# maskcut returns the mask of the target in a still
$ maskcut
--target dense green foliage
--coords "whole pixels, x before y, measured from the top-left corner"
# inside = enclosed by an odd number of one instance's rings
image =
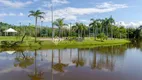
[[[53,37],[84,37],[82,38],[87,37],[92,37],[97,38],[97,36],[101,35],[103,32],[104,36],[104,37],[113,38],[121,38],[119,39],[126,38],[134,39],[142,38],[142,26],[141,26],[138,28],[126,28],[123,26],[116,26],[114,22],[115,22],[113,18],[111,16],[110,18],[100,19],[91,19],[91,24],[90,22],[89,26],[86,25],[82,23],[78,23],[80,22],[70,25],[72,24],[67,25],[64,21],[64,19],[58,19],[53,23],[59,28],[54,28],[55,32],[55,36]],[[0,35],[4,36],[5,34],[4,35],[4,30],[5,30],[9,28],[13,28],[18,31],[17,37],[18,36],[23,36],[25,32],[28,36],[36,37],[35,36],[35,26],[30,24],[28,25],[21,25],[21,22],[19,26],[12,25],[5,23],[0,22],[0,33],[1,33]],[[52,37],[52,28],[47,26],[37,26],[36,29],[36,33],[38,37]]]

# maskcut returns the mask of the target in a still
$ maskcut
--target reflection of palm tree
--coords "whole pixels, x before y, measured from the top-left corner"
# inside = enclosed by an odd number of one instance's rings
[[[70,61],[72,58],[72,49],[70,49]]]
[[[34,59],[32,57],[24,56],[26,55],[22,52],[24,51],[21,52],[23,57],[17,56],[15,59],[16,63],[14,63],[14,66],[18,66],[22,68],[25,68],[33,64],[34,63]],[[18,54],[18,53],[17,52],[17,54]]]
[[[37,53],[35,49],[35,56],[34,54],[35,58],[35,67],[34,65],[35,69],[34,74],[27,75],[32,79],[30,80],[42,80],[43,79],[42,75],[43,77],[43,72],[38,72],[37,70],[36,59]]]
[[[78,48],[78,58],[72,61],[72,62],[76,64],[76,67],[83,66],[84,66],[85,62],[83,58],[81,56],[81,59],[79,53],[80,55],[79,50]]]
[[[54,52],[52,48],[52,60],[51,67],[51,71],[52,79],[50,80],[53,80],[53,68],[54,56]]]
[[[101,69],[100,70],[104,68],[109,70],[112,71],[114,70],[114,62],[112,58],[112,56],[110,59],[108,55],[107,54],[105,58],[103,57],[101,57],[99,61],[97,63],[97,69]]]
[[[64,72],[63,68],[68,66],[68,64],[65,64],[61,63],[61,57],[60,52],[61,52],[59,48],[59,52],[57,53],[59,53],[58,58],[58,63],[54,65],[53,64],[53,69],[60,72]]]
[[[96,64],[96,51],[94,51],[93,62],[91,65],[91,68],[94,69],[95,69],[97,65]]]

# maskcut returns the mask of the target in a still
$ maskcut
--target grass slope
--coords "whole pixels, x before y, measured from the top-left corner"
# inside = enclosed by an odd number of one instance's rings
[[[87,48],[101,46],[108,46],[117,45],[129,43],[131,41],[129,41],[125,39],[117,39],[109,40],[111,39],[107,40],[104,40],[103,42],[99,40],[94,40],[94,38],[85,38],[85,40],[80,42],[76,41],[65,41],[67,40],[59,42],[56,44],[55,42],[47,40],[48,41],[40,41],[36,43],[34,42],[34,38],[32,37],[26,37],[24,41],[25,42],[18,47],[22,48],[35,49],[43,48],[41,49],[48,49],[63,48]],[[21,40],[21,37],[0,37],[0,41],[17,41]]]

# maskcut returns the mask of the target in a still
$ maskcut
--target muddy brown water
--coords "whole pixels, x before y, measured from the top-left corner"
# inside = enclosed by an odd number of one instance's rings
[[[86,48],[78,49],[77,48],[71,49],[57,49],[51,50],[51,49],[28,51],[30,50],[20,51],[4,51],[0,52],[0,80],[142,80],[142,43],[140,42],[138,43],[130,44],[114,46],[106,47]]]

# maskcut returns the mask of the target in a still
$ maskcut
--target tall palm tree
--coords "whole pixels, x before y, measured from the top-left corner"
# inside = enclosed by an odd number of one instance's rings
[[[108,18],[106,18],[102,20],[102,27],[105,31],[105,33],[108,37],[108,30],[109,22]]]
[[[111,30],[111,38],[113,38],[113,28],[112,24],[116,22],[115,21],[112,17],[112,15],[108,20]]]
[[[83,29],[84,33],[83,38],[84,38],[86,34],[87,26],[83,24]]]
[[[78,32],[78,37],[82,37],[82,31],[86,29],[85,27],[87,26],[82,23],[77,23],[73,26],[71,27]]]
[[[36,10],[38,11],[29,11],[30,15],[29,13],[28,17],[32,16],[35,17],[35,43],[37,40],[37,24],[38,18],[43,19],[44,19],[43,13],[44,14],[46,13],[39,11],[41,10]]]
[[[92,21],[89,25],[93,30],[93,35],[95,38],[96,40],[96,31],[97,25],[97,21],[93,19],[90,20]]]
[[[65,24],[64,22],[64,18],[60,19],[57,19],[53,24],[57,26],[59,29],[59,36],[61,39],[62,28],[68,24]]]
[[[102,20],[100,19],[95,19],[97,20],[91,19],[92,22],[88,25],[93,29],[93,34],[96,40],[96,38],[97,34],[101,32],[102,24]],[[94,34],[95,32],[95,36]]]

